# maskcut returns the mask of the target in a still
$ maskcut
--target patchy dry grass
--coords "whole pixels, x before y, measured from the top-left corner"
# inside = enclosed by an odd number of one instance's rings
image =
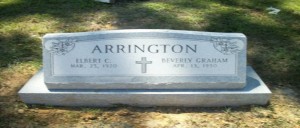
[[[299,95],[293,90],[287,87],[277,87],[272,89],[274,93],[269,106],[246,106],[234,108],[235,107],[230,108],[226,107],[222,108],[193,108],[171,107],[155,107],[147,108],[127,107],[105,108],[69,108],[59,107],[37,106],[26,106],[18,100],[2,102],[1,112],[5,112],[0,115],[0,126],[19,127],[89,127],[111,127],[128,128],[133,127],[142,128],[147,127],[151,128],[164,127],[176,127],[180,128],[201,127],[246,127],[253,128],[251,127],[290,128],[300,127]]]
[[[124,0],[115,4],[98,3],[90,0],[0,0],[0,127],[118,127],[273,127],[300,127],[299,95],[300,81],[300,3],[296,0],[273,0],[263,1],[241,0],[216,0],[212,1],[188,0]],[[241,32],[248,36],[248,64],[253,66],[274,93],[268,106],[248,106],[236,108],[187,108],[165,107],[141,108],[128,107],[106,108],[65,108],[46,106],[27,106],[18,99],[17,92],[21,87],[41,66],[41,38],[45,33],[65,32],[94,31],[112,29],[131,29],[129,28],[146,29],[171,29],[222,32]],[[269,15],[265,9],[271,6],[282,10],[278,15]]]

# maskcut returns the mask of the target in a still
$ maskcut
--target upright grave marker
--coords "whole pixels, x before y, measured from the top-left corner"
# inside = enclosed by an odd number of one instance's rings
[[[247,44],[245,35],[238,33],[220,33],[188,31],[168,30],[116,30],[112,31],[91,32],[77,33],[68,33],[48,34],[43,37],[43,60],[44,66],[43,70],[32,78],[19,93],[24,102],[32,104],[43,104],[67,106],[112,106],[115,104],[122,104],[142,106],[232,106],[252,104],[265,104],[269,99],[271,92],[251,68],[246,66],[246,49]]]
[[[122,31],[94,32],[90,33],[50,34],[44,36],[44,52],[43,50],[44,61],[45,83],[49,89],[235,89],[244,88],[246,81],[246,38],[243,34],[233,33],[218,33],[200,32],[165,30],[124,30]]]

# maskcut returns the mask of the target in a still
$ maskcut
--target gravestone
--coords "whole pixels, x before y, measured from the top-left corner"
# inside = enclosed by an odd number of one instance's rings
[[[98,2],[109,3],[115,3],[116,0],[94,0]]]
[[[251,67],[246,67],[246,57],[247,41],[245,35],[238,33],[220,33],[188,31],[168,30],[113,30],[109,31],[74,33],[66,33],[48,34],[43,37],[43,69],[32,78],[19,92],[20,97],[25,103],[32,104],[43,104],[65,106],[113,106],[119,104],[142,106],[232,106],[255,104],[266,104],[270,97],[271,93],[270,91]]]
[[[215,33],[160,30],[156,31],[142,30],[134,30],[132,31],[116,31],[69,34],[49,34],[43,37],[44,46],[43,53],[45,80],[48,89],[235,89],[244,88],[246,81],[246,37],[242,34],[225,34]]]

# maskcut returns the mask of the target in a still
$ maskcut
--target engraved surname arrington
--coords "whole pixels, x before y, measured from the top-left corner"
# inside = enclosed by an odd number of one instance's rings
[[[172,45],[168,44],[151,44],[149,45],[94,45],[96,46],[92,49],[91,53],[170,53],[168,52],[175,53],[196,53],[197,51],[197,45],[184,45],[176,44]]]

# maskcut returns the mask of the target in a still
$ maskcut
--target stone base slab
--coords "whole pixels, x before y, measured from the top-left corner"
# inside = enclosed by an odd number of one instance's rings
[[[124,105],[145,107],[156,106],[172,106],[195,107],[211,107],[230,106],[253,105],[265,105],[269,100],[271,96],[271,92],[268,88],[252,68],[248,66],[247,69],[247,83],[246,87],[242,89],[232,90],[182,90],[184,89],[176,90],[162,90],[164,89],[156,90],[128,90],[124,89],[120,90],[48,90],[44,82],[44,76],[42,70],[33,76],[18,93],[22,100],[27,104],[37,104],[59,106],[94,106],[109,107],[119,105]]]

